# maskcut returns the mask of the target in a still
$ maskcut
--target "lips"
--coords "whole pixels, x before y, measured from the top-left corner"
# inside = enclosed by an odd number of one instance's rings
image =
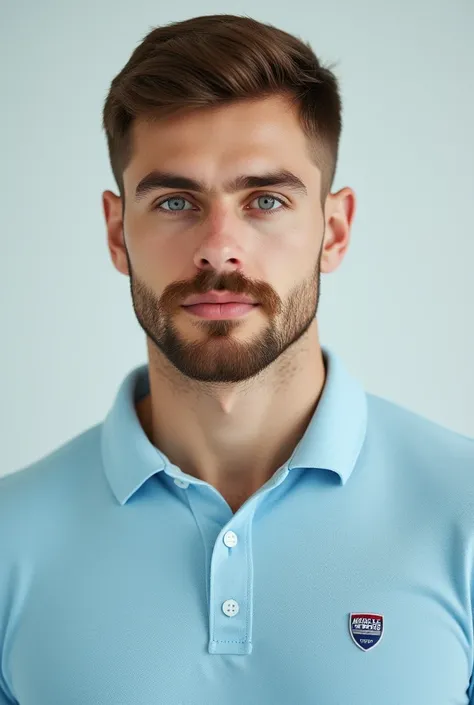
[[[189,313],[201,318],[219,320],[239,318],[247,314],[254,309],[258,307],[258,304],[234,303],[227,303],[223,304],[196,304],[185,307]]]
[[[187,307],[202,304],[227,304],[231,303],[256,305],[258,302],[246,295],[227,293],[213,293],[211,292],[206,294],[192,296],[187,299],[183,306]]]

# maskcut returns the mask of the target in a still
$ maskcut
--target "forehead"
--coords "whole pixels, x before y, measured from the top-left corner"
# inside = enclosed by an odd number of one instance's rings
[[[175,170],[186,168],[202,175],[207,166],[210,171],[223,172],[232,167],[239,170],[239,166],[264,169],[275,164],[292,168],[315,167],[310,157],[307,138],[301,129],[297,105],[281,95],[263,99],[237,101],[229,104],[190,110],[177,115],[154,119],[138,118],[132,124],[131,132],[132,144],[132,158],[124,174],[124,178],[134,183],[148,170],[155,168]]]

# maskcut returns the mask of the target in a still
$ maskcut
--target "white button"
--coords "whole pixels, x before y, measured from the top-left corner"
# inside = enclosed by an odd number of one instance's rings
[[[179,487],[184,488],[182,489],[187,489],[189,485],[189,482],[181,480],[182,479],[174,479],[174,483]]]
[[[239,611],[239,605],[235,600],[231,599],[225,601],[222,606],[223,613],[230,617],[234,617]]]
[[[234,531],[227,531],[224,536],[223,539],[224,544],[228,547],[231,548],[236,546],[238,542],[238,538]]]

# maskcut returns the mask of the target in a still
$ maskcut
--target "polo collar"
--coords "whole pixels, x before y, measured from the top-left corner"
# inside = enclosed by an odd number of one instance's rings
[[[365,439],[367,423],[367,396],[360,382],[349,373],[340,357],[326,346],[321,346],[326,369],[326,377],[323,390],[312,418],[288,462],[288,468],[323,469],[337,473],[343,486],[350,477]],[[102,425],[101,432],[101,446],[105,475],[118,502],[123,505],[151,476],[165,469],[171,463],[166,455],[152,444],[143,429],[136,413],[135,403],[149,393],[149,364],[143,364],[132,369],[123,380],[116,395],[115,400]]]

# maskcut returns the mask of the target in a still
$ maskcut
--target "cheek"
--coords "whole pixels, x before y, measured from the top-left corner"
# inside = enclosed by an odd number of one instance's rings
[[[133,237],[130,237],[130,254],[145,266],[157,269],[168,266],[172,267],[176,263],[181,262],[181,267],[185,255],[186,240],[182,237],[182,232],[177,223],[167,223],[151,212],[135,218],[133,223],[129,224],[129,233],[133,233]]]
[[[279,229],[278,233],[274,233],[264,241],[265,254],[275,262],[282,263],[288,268],[299,268],[301,272],[306,270],[309,264],[317,259],[322,238],[322,233],[319,232],[318,225],[313,222],[308,223],[298,222],[288,220],[283,229]]]

